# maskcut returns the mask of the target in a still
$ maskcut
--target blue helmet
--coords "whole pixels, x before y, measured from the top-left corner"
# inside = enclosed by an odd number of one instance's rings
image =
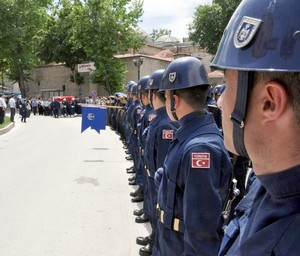
[[[148,75],[144,76],[138,81],[137,87],[138,93],[139,93],[143,92],[147,90],[147,84],[150,76]]]
[[[188,88],[197,86],[202,85],[209,86],[208,75],[203,63],[196,57],[192,57],[184,57],[173,60],[168,66],[165,71],[162,79],[162,83],[161,90],[174,90]]]
[[[234,13],[225,30],[216,55],[211,65],[212,67],[222,69],[234,69],[244,71],[279,71],[300,72],[300,64],[300,6],[299,1],[293,0],[282,0],[278,1],[270,0],[243,0]]]
[[[131,91],[132,84],[133,85],[137,83],[134,81],[129,81],[128,83],[127,81],[126,87],[126,91],[129,92]]]
[[[149,90],[157,90],[161,88],[162,79],[165,69],[161,69],[154,71],[151,75],[148,81],[147,88]]]
[[[213,88],[212,93],[215,94],[219,95],[220,96],[223,92],[225,89],[226,85],[224,84],[220,84],[218,85],[217,85]]]
[[[135,83],[131,85],[130,92],[132,94],[138,94],[138,87],[136,83]]]

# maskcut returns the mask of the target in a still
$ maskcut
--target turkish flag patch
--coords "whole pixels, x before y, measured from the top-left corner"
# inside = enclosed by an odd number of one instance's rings
[[[210,153],[192,153],[192,168],[210,168]]]
[[[175,131],[171,130],[162,130],[162,139],[173,139],[173,132]]]

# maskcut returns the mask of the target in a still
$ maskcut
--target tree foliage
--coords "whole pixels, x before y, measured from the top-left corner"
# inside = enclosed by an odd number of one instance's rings
[[[14,80],[19,82],[20,90],[24,98],[26,96],[25,85],[25,80],[30,78],[26,71],[29,70],[38,63],[37,52],[37,48],[41,32],[45,23],[47,6],[48,7],[51,1],[45,0],[1,0],[0,9],[1,16],[0,17],[1,32],[0,39],[0,46],[1,50],[0,57],[1,72],[5,72],[5,75]]]
[[[80,63],[94,61],[96,70],[92,78],[94,82],[104,86],[107,91],[111,93],[121,89],[125,83],[125,79],[126,65],[113,57],[117,53],[127,52],[129,48],[139,49],[143,42],[136,31],[136,29],[139,19],[143,12],[142,7],[143,2],[139,0],[135,1],[123,0],[105,0],[101,1],[97,0],[82,1],[78,0],[73,1],[69,0],[62,0],[49,21],[48,28],[41,46],[41,58],[47,62],[54,61],[59,62],[63,62],[75,72],[73,77],[76,82],[77,73],[76,75],[75,65]]]
[[[238,5],[242,0],[214,0],[211,5],[199,5],[196,9],[193,16],[193,21],[189,25],[189,36],[190,40],[204,48],[211,54],[215,54],[217,50],[219,42],[222,36],[224,30],[232,14]]]
[[[159,28],[161,29],[153,29],[151,33],[150,34],[151,37],[153,41],[155,41],[160,37],[166,35],[171,35],[172,31],[171,30],[163,29]]]

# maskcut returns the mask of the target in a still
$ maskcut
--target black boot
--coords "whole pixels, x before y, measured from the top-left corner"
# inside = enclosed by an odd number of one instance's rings
[[[143,190],[141,186],[139,186],[137,190],[135,192],[131,192],[130,195],[130,196],[135,197],[140,196],[138,195],[143,195]]]
[[[147,214],[144,213],[143,215],[136,217],[135,222],[138,223],[144,223],[149,222],[149,218]]]
[[[152,239],[151,235],[144,237],[137,237],[136,242],[138,245],[142,245],[145,246],[152,242],[153,242]]]
[[[150,242],[150,243],[145,246],[141,248],[140,247],[139,254],[139,255],[143,256],[147,256],[152,255],[153,243],[153,241]]]
[[[130,181],[129,184],[130,185],[137,185],[136,180],[132,180],[134,181]]]
[[[132,198],[131,201],[131,202],[136,203],[144,201],[144,195],[142,194],[138,194],[137,196]]]
[[[129,174],[137,173],[136,172],[134,168],[130,170],[125,171]]]
[[[130,166],[132,167],[126,168],[126,171],[132,170],[134,167],[135,166]]]
[[[134,176],[133,176],[129,178],[128,177],[128,181],[133,181],[137,178]]]
[[[138,216],[139,216],[143,215],[144,211],[143,209],[138,209],[140,210],[135,210],[133,211],[133,215]]]

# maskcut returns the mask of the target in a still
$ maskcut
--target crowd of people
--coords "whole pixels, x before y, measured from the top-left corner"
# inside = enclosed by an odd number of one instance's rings
[[[22,98],[15,95],[11,95],[10,97],[6,97],[4,94],[0,94],[0,125],[4,122],[5,111],[9,106],[10,112],[10,121],[14,122],[15,113],[19,113],[21,117],[21,121],[26,123],[26,118],[30,117],[30,115],[51,116],[55,118],[64,117],[74,117],[81,114],[81,104],[88,104],[105,105],[109,98],[103,97],[94,97],[90,96],[86,97],[72,97],[71,99],[62,97],[44,98],[38,97],[34,97]]]

